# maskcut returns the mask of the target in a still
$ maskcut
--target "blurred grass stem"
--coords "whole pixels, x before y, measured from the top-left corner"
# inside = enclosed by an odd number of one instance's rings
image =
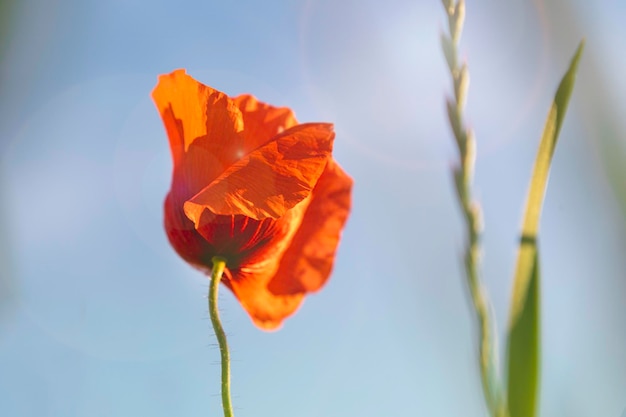
[[[490,302],[485,288],[480,278],[479,269],[481,251],[480,246],[480,238],[482,230],[482,212],[480,206],[473,198],[472,185],[476,154],[476,143],[473,132],[465,126],[463,119],[463,110],[469,84],[469,72],[466,64],[459,65],[458,50],[465,14],[465,1],[442,0],[448,18],[449,36],[442,32],[441,38],[443,51],[452,77],[454,97],[447,99],[446,107],[450,124],[459,152],[459,162],[453,170],[456,193],[465,222],[467,238],[464,255],[465,274],[472,302],[479,324],[479,362],[483,389],[487,406],[491,415],[495,417],[505,417],[506,408],[502,401],[501,386],[497,369],[497,353],[495,348],[493,332],[494,327]]]

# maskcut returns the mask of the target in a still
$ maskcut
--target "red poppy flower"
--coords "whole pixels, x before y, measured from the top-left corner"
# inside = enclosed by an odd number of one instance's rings
[[[198,82],[180,69],[160,77],[152,96],[165,124],[173,159],[173,175],[171,188],[165,200],[165,228],[170,242],[178,254],[187,262],[207,272],[211,269],[213,256],[220,256],[228,260],[223,282],[234,294],[257,325],[265,329],[274,329],[298,308],[306,294],[321,288],[330,274],[341,232],[349,212],[352,181],[333,159],[331,154],[334,137],[333,125],[324,123],[298,124],[291,109],[266,105],[248,94],[232,98]]]

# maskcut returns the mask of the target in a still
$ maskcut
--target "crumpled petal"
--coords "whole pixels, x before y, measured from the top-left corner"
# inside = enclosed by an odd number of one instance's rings
[[[218,178],[184,204],[185,214],[193,221],[197,228],[203,227],[200,221],[205,208],[218,215],[242,215],[258,220],[269,218],[279,218],[309,195],[325,167],[331,154],[334,135],[331,124],[300,124],[286,131],[261,147],[253,151],[231,166]]]
[[[236,269],[243,265],[263,263],[266,258],[279,258],[286,249],[302,220],[309,198],[287,212],[279,221],[269,218],[262,220],[257,220],[244,216],[230,216],[216,215],[207,210],[203,212],[201,220],[203,226],[196,230],[210,246],[212,255],[217,255],[227,259],[227,268]]]
[[[245,265],[238,270],[231,270],[232,278],[225,282],[232,290],[257,326],[267,330],[277,329],[284,319],[295,312],[301,303],[306,293],[319,290],[327,280],[332,269],[335,255],[341,233],[350,212],[352,179],[331,159],[313,191],[312,196],[299,225],[289,244],[280,257],[268,257],[264,263]]]
[[[249,149],[254,149],[266,143],[275,136],[298,124],[294,114],[288,107],[275,107],[257,100],[254,96],[245,94],[232,99],[234,103],[240,110],[243,118],[244,126],[243,134],[247,143],[250,143]]]
[[[196,193],[220,175],[226,168],[239,159],[237,152],[242,146],[244,139],[241,133],[243,129],[243,118],[240,110],[227,95],[202,84],[186,74],[184,70],[177,70],[169,74],[161,75],[152,95],[162,117],[168,136],[174,164],[174,173],[173,184],[190,196]]]
[[[209,243],[196,230],[193,223],[185,216],[183,211],[180,206],[175,201],[172,192],[167,194],[164,204],[164,226],[169,242],[181,258],[195,267],[205,272],[209,272],[211,267],[211,258],[215,255],[214,250]]]

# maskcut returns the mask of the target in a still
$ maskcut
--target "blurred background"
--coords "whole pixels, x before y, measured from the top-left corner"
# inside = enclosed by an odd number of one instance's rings
[[[272,104],[293,107],[300,121],[330,121],[336,125],[335,157],[355,179],[352,213],[343,237],[332,278],[322,291],[307,298],[300,310],[276,333],[258,331],[227,289],[221,292],[220,305],[234,360],[232,386],[237,417],[275,417],[486,416],[477,363],[477,335],[460,266],[465,236],[450,177],[456,154],[444,110],[444,97],[452,90],[438,39],[445,22],[440,0],[185,1],[96,0],[2,0],[0,12],[0,415],[8,417],[222,416],[219,394],[219,355],[206,310],[207,279],[184,263],[170,248],[162,228],[162,202],[169,187],[171,164],[164,128],[150,97],[158,75],[183,67],[197,79],[231,95],[248,92]],[[626,406],[626,141],[625,129],[626,3],[618,0],[484,1],[469,1],[461,52],[469,64],[471,79],[467,114],[479,142],[475,189],[485,211],[484,274],[492,299],[503,349],[518,229],[535,152],[553,93],[581,37],[588,43],[555,157],[543,215],[540,243],[543,264],[541,416],[620,416]]]

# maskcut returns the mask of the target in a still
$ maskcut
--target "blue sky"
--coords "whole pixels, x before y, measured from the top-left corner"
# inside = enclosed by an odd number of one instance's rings
[[[3,245],[0,330],[0,415],[9,417],[220,416],[217,350],[207,314],[207,280],[177,257],[162,231],[162,201],[169,187],[171,165],[164,128],[149,96],[159,74],[183,67],[199,80],[229,94],[252,93],[264,101],[293,108],[300,121],[329,121],[336,126],[335,157],[355,180],[352,213],[340,247],[333,276],[324,290],[308,298],[297,314],[277,333],[259,331],[227,290],[221,291],[220,306],[232,349],[234,402],[237,416],[485,416],[476,360],[476,335],[460,268],[463,232],[449,173],[456,155],[442,104],[451,89],[438,39],[445,19],[439,1],[284,0],[275,2],[20,0],[1,67],[0,128],[1,222]],[[471,69],[468,115],[479,145],[475,187],[485,213],[484,272],[501,336],[505,334],[516,240],[531,166],[550,98],[581,36],[587,37],[587,49],[555,158],[542,221],[543,290],[541,415],[620,416],[626,404],[626,258],[626,225],[606,165],[607,149],[624,149],[624,120],[609,116],[624,109],[619,100],[624,87],[623,30],[624,3],[618,1],[582,2],[516,2],[469,2],[461,50]],[[610,148],[604,141],[607,135],[615,139]]]

